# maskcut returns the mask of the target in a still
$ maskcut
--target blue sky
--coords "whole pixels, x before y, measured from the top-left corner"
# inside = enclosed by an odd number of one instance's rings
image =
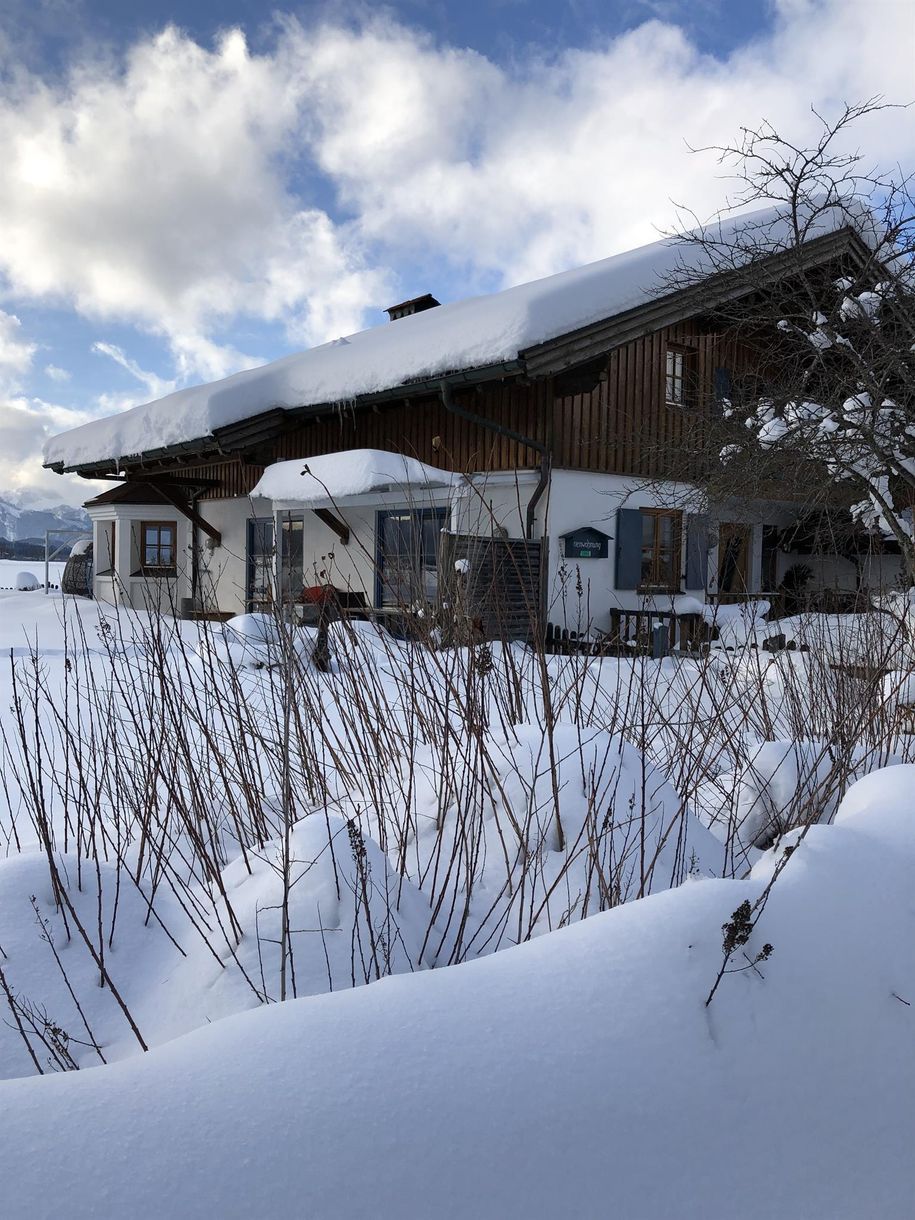
[[[79,499],[83,489],[40,470],[43,437],[83,421],[381,321],[385,304],[428,289],[444,300],[495,289],[638,245],[675,224],[677,201],[709,216],[727,200],[713,157],[692,155],[686,146],[716,143],[766,116],[802,140],[812,129],[810,104],[829,110],[878,92],[897,102],[915,98],[915,6],[906,0],[774,0],[770,3],[658,0],[481,0],[459,4],[407,0],[387,6],[303,4],[270,8],[246,1],[4,0],[0,36],[0,233],[0,494],[19,491],[38,500]],[[860,139],[874,160],[912,165],[915,149],[910,118],[892,111],[861,128]]]

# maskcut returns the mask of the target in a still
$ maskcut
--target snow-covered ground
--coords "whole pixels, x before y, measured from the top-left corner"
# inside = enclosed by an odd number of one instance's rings
[[[856,639],[873,659],[903,656],[878,620],[800,620],[778,626],[809,648],[772,654],[752,644],[756,627],[704,658],[547,658],[543,670],[522,647],[431,651],[394,641],[367,625],[333,629],[328,672],[313,665],[314,633],[249,616],[228,629],[159,619],[41,592],[8,594],[0,607],[0,713],[4,783],[0,800],[0,1104],[8,1134],[0,1144],[4,1207],[10,1215],[371,1216],[874,1217],[906,1214],[915,1186],[908,1148],[915,1133],[915,910],[910,899],[915,847],[909,736],[898,731],[894,690],[834,671],[830,657]]]
[[[39,583],[43,585],[45,578],[45,565],[43,560],[13,559],[0,559],[0,597],[9,592],[16,592],[17,577],[20,573],[27,572],[35,576]],[[49,581],[52,586],[59,586],[65,563],[53,561],[49,565]]]
[[[549,1218],[619,1215],[631,1220],[901,1217],[910,1214],[915,1191],[915,1054],[915,909],[910,896],[915,847],[911,797],[915,768],[864,779],[847,798],[836,825],[813,828],[785,866],[747,950],[774,945],[768,962],[725,977],[709,1008],[703,1002],[721,960],[721,927],[744,899],[758,897],[773,869],[767,857],[746,881],[701,881],[621,907],[493,957],[444,970],[386,979],[369,987],[259,1009],[200,1030],[130,1062],[77,1074],[6,1082],[0,1088],[5,1125],[0,1161],[7,1215],[234,1217],[256,1216]]]

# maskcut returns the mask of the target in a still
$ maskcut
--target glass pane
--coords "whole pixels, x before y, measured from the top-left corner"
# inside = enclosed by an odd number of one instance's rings
[[[145,532],[145,541],[147,545],[155,545],[158,541],[158,527],[152,526],[154,527],[146,527]]]
[[[382,517],[381,540],[381,584],[382,604],[389,606],[410,606],[417,598],[419,582],[419,534],[414,529],[413,515],[409,513],[391,513]]]
[[[173,548],[170,546],[160,546],[158,554],[158,562],[159,566],[170,567],[173,563]]]
[[[273,578],[274,524],[271,519],[248,521],[248,552],[247,556],[248,584],[247,598],[250,609],[259,609],[271,603],[273,594]]]
[[[296,600],[300,597],[304,584],[304,520],[300,517],[283,520],[281,535],[281,574],[282,594],[284,600]]]
[[[672,550],[662,550],[658,557],[658,584],[672,589],[678,584],[677,571],[677,558]]]

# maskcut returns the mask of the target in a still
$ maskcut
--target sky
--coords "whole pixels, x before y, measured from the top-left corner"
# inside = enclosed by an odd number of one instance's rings
[[[385,321],[384,306],[428,290],[444,301],[491,291],[632,248],[676,227],[679,203],[704,219],[726,205],[732,190],[713,154],[690,150],[728,141],[765,118],[803,144],[815,131],[811,105],[826,113],[876,94],[898,104],[915,100],[915,0],[463,0],[403,0],[389,5],[336,3],[268,6],[248,0],[0,0],[0,444],[0,497],[36,504],[83,501],[88,485],[41,469],[43,439],[80,423]],[[888,110],[864,120],[853,136],[874,164],[915,168],[915,110]]]

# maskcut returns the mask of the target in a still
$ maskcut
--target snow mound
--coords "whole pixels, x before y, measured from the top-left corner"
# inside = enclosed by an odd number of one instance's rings
[[[20,571],[15,578],[15,588],[19,591],[35,591],[41,587],[40,583],[36,576],[31,571]]]
[[[772,854],[744,881],[701,881],[639,901],[469,965],[390,978],[363,988],[245,1012],[112,1068],[0,1084],[5,1129],[0,1155],[6,1213],[27,1216],[238,1217],[275,1215],[522,1218],[619,1215],[644,1220],[771,1220],[773,1216],[842,1219],[909,1215],[915,1191],[915,1057],[911,1052],[915,990],[915,912],[911,900],[915,826],[898,771],[888,786],[875,775],[849,794],[839,825],[813,827],[788,860],[746,948],[752,955],[768,942],[775,950],[761,968],[726,974],[710,1007],[703,1003],[721,962],[722,926],[742,902],[756,900],[772,872]]]

